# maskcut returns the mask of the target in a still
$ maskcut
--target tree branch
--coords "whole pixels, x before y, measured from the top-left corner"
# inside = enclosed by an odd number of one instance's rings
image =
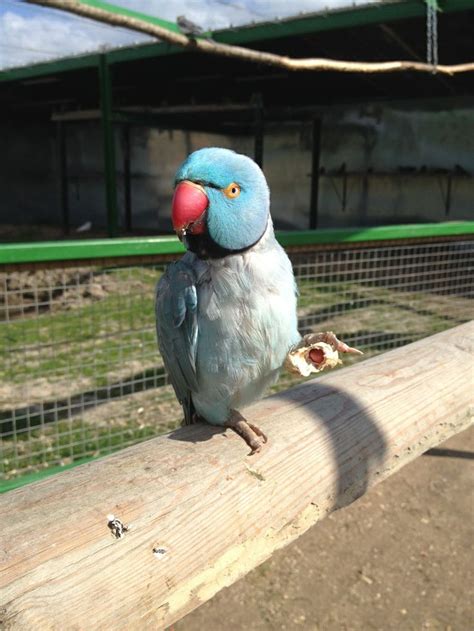
[[[271,66],[293,71],[327,71],[351,73],[386,73],[408,71],[431,73],[435,72],[450,75],[474,71],[474,61],[455,65],[437,65],[435,69],[431,64],[413,61],[362,62],[316,58],[306,58],[298,59],[266,52],[262,52],[243,47],[224,44],[205,39],[192,39],[182,34],[171,31],[157,24],[126,15],[116,14],[100,8],[84,4],[77,0],[26,0],[30,3],[58,9],[111,25],[131,29],[157,38],[165,42],[204,53],[223,56]]]

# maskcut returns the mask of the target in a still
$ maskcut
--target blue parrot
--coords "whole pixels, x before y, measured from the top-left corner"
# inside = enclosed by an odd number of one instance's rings
[[[191,154],[177,170],[172,208],[173,227],[188,250],[182,259],[168,267],[157,285],[156,310],[158,343],[170,381],[183,408],[186,424],[201,420],[231,428],[244,438],[253,453],[260,451],[267,438],[261,429],[247,421],[239,410],[261,397],[277,379],[288,352],[302,341],[297,328],[297,290],[290,260],[275,238],[270,212],[270,194],[264,175],[254,160],[224,148],[204,148]]]

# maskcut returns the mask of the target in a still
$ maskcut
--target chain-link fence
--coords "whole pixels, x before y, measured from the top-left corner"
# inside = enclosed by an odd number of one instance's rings
[[[156,283],[166,265],[157,257],[154,263],[113,263],[75,266],[60,264],[30,270],[26,267],[0,272],[0,474],[5,479],[54,465],[66,465],[78,459],[108,453],[178,426],[182,414],[167,380],[156,345],[153,296]],[[342,340],[365,351],[365,357],[408,343],[471,319],[473,314],[473,264],[474,241],[463,239],[436,242],[361,244],[350,246],[316,246],[290,252],[299,287],[300,332],[334,330]],[[277,387],[284,388],[295,380],[283,374]]]

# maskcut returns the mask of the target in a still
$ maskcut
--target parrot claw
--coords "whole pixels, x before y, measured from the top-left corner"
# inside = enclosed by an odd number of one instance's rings
[[[232,410],[231,418],[225,423],[226,427],[230,428],[243,438],[247,444],[251,449],[250,455],[260,452],[267,440],[267,438],[263,431],[257,426],[249,422],[236,410]]]
[[[309,345],[314,344],[320,342],[324,342],[332,346],[334,350],[343,353],[350,353],[354,354],[363,355],[363,352],[355,348],[349,346],[343,342],[339,340],[336,336],[332,331],[322,333],[310,334],[304,336],[304,340],[305,344]]]
[[[190,423],[191,424],[205,423],[207,422],[205,418],[202,416],[195,412],[193,412]],[[185,424],[183,421],[183,425]]]

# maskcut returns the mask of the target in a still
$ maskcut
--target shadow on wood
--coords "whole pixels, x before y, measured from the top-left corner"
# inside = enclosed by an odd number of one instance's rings
[[[323,430],[327,437],[329,450],[334,464],[336,484],[331,511],[344,506],[364,494],[369,485],[370,474],[383,464],[386,452],[386,444],[383,433],[378,429],[376,422],[355,397],[349,393],[327,384],[320,377],[317,381],[313,381],[310,387],[306,384],[281,393],[277,397],[279,406],[283,407],[283,402],[291,408],[288,421],[291,425],[285,430],[287,450],[297,450],[299,442],[307,441],[308,437],[302,437],[298,428],[291,426],[294,416],[293,408],[304,406],[313,414],[313,419],[319,430]],[[197,425],[199,431],[190,436],[188,432],[184,433],[180,429],[168,434],[168,439],[197,444],[210,440],[218,434],[224,434],[224,428],[207,425]],[[356,447],[358,451],[358,458],[349,458],[349,451]],[[343,412],[350,411],[350,418]],[[351,422],[351,418],[357,419],[356,423]],[[248,462],[252,464],[253,458],[249,458]]]

